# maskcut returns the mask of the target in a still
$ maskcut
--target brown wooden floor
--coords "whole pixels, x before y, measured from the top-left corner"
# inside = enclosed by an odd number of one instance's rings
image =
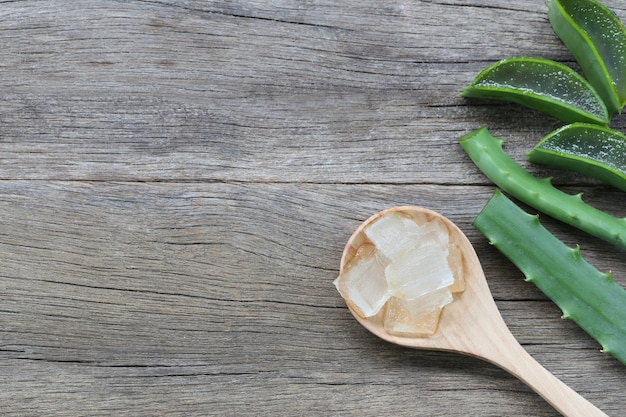
[[[223,1],[169,0],[141,1],[0,1],[0,409],[3,416],[427,416],[554,416],[558,413],[520,382],[494,366],[470,358],[394,347],[371,336],[353,319],[331,283],[338,273],[341,250],[355,227],[374,212],[396,205],[415,203],[440,212],[458,224],[475,245],[502,315],[519,341],[544,366],[612,417],[626,416],[626,369],[573,323],[560,319],[560,312],[470,225],[495,189],[458,146],[459,136],[484,125],[506,141],[506,152],[537,176],[553,176],[556,185],[570,193],[584,192],[588,202],[618,216],[626,216],[624,193],[571,173],[528,164],[523,155],[561,122],[514,105],[463,100],[458,94],[486,65],[510,56],[538,56],[574,65],[569,53],[552,32],[543,0],[325,1]],[[545,226],[570,245],[580,244],[585,258],[626,286],[626,252],[542,216]],[[626,5],[620,0],[604,1],[626,22]],[[612,127],[626,131],[626,118],[616,116]]]

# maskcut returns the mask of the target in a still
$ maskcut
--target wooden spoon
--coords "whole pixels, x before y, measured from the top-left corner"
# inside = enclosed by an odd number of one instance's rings
[[[391,335],[384,330],[380,316],[364,319],[350,309],[355,318],[368,330],[384,340],[399,345],[414,348],[454,352],[479,358],[496,365],[507,371],[525,383],[563,415],[567,417],[609,417],[569,387],[544,368],[524,350],[511,333],[501,316],[493,299],[480,263],[472,245],[460,229],[453,223],[442,215],[427,209],[411,206],[402,206],[388,209],[374,215],[364,222],[350,238],[344,250],[341,262],[341,271],[356,254],[358,248],[367,241],[364,230],[368,225],[390,211],[398,212],[413,219],[420,225],[436,218],[440,219],[449,231],[450,242],[459,246],[463,254],[463,268],[466,285],[465,291],[455,295],[453,302],[445,307],[442,313],[438,328],[434,335],[427,337],[403,337]]]

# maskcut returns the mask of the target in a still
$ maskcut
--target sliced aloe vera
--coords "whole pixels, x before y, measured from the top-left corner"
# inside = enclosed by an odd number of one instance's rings
[[[608,110],[612,114],[617,111],[621,112],[626,102],[626,27],[610,9],[596,0],[550,0],[548,4],[548,16],[554,31],[568,48],[577,61],[589,81],[596,89],[603,99]]]
[[[626,136],[620,132],[607,128],[589,124],[575,123],[556,130],[548,135],[528,154],[528,158],[531,162],[550,165],[577,171],[589,176],[595,178],[620,189],[626,192]]]
[[[607,125],[609,120],[608,113],[602,100],[595,90],[583,77],[567,66],[550,60],[538,58],[509,58],[500,61],[484,69],[464,91],[461,95],[467,97],[493,99],[512,102],[537,110],[541,111],[567,123],[582,122]]]

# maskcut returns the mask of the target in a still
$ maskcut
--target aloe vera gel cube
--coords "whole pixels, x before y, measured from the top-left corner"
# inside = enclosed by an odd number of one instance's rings
[[[426,336],[434,334],[436,330],[440,314],[443,307],[453,301],[453,296],[449,288],[443,288],[434,292],[411,301],[404,300],[396,297],[391,297],[387,303],[385,315],[383,324],[386,331],[395,335],[415,335]]]
[[[364,232],[370,240],[383,255],[390,260],[394,258],[408,247],[413,246],[420,237],[421,232],[420,227],[413,221],[396,213],[389,213],[379,219],[368,227]]]
[[[395,258],[385,269],[385,274],[391,295],[408,300],[412,300],[429,293],[454,284],[454,278],[453,273],[448,264],[447,255],[438,242],[431,240],[423,240],[421,244],[416,244]]]
[[[390,297],[384,272],[384,267],[376,257],[373,256],[361,259],[338,278],[334,282],[337,289],[344,299],[350,300],[351,306],[355,308],[361,317],[370,317],[376,315]]]

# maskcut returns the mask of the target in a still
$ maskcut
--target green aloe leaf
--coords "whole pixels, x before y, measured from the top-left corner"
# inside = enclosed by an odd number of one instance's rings
[[[547,59],[525,57],[504,59],[484,69],[464,91],[461,95],[465,97],[494,99],[516,103],[537,110],[541,111],[567,123],[582,122],[607,125],[609,120],[608,112],[601,98],[591,85],[580,75],[567,66]]]
[[[626,217],[618,218],[586,204],[582,199],[582,194],[572,195],[564,193],[556,188],[547,180],[536,178],[510,158],[503,150],[502,145],[504,140],[494,138],[486,128],[480,128],[463,136],[458,140],[461,146],[480,170],[500,188],[526,204],[550,216],[580,229],[592,235],[626,249]]]
[[[550,0],[548,4],[548,16],[554,31],[569,49],[577,61],[588,80],[596,89],[603,99],[610,114],[622,110],[626,102],[626,27],[610,9],[596,0]]]
[[[626,290],[617,283],[610,274],[602,273],[582,258],[579,248],[569,248],[540,224],[538,217],[528,214],[497,190],[472,224],[489,239],[489,241],[518,267],[525,274],[527,281],[531,282],[559,306],[563,313],[563,318],[571,319],[602,345],[603,351],[612,355],[626,365]]]
[[[528,159],[532,162],[574,170],[626,191],[626,136],[618,131],[595,125],[576,123],[558,129],[548,135],[540,142],[534,148],[528,155]]]

